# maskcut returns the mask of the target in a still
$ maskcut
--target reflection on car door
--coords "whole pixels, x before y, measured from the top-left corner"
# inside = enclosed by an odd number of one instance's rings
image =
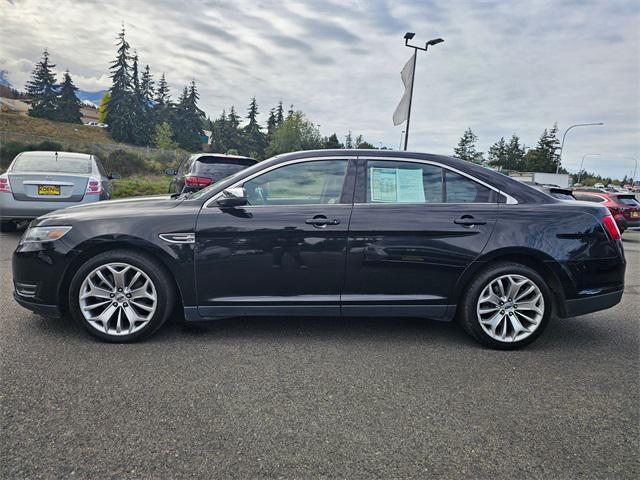
[[[342,314],[347,315],[380,315],[397,314],[416,315],[436,318],[445,316],[451,290],[464,269],[481,253],[489,238],[497,218],[497,193],[485,186],[462,175],[433,164],[407,161],[360,160],[358,166],[356,197],[350,226],[345,287],[342,297]]]
[[[197,221],[195,258],[198,306],[200,316],[263,315],[289,313],[293,315],[338,315],[340,310],[340,295],[344,280],[345,258],[347,234],[352,207],[355,172],[355,160],[341,159],[298,161],[261,172],[242,183],[250,204],[244,207],[221,209],[213,202],[202,210]]]

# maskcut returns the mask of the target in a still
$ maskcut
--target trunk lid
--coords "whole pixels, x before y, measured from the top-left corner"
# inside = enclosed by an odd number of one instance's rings
[[[10,184],[13,196],[16,200],[29,201],[61,201],[78,202],[83,199],[87,186],[89,175],[84,174],[23,172],[8,172],[7,176]]]

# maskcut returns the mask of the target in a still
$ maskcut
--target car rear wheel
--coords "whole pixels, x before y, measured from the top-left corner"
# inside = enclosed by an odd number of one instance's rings
[[[78,321],[93,335],[103,340],[113,342],[129,342],[139,340],[152,334],[164,323],[172,310],[174,299],[174,293],[172,284],[162,265],[156,260],[138,252],[126,250],[116,250],[100,254],[85,263],[73,277],[69,291],[69,305],[72,316]]]
[[[548,323],[552,309],[552,299],[550,291],[543,278],[534,270],[524,265],[512,263],[499,263],[489,267],[475,277],[469,286],[462,302],[459,318],[461,324],[468,333],[483,345],[498,349],[515,349],[531,343],[541,334]]]

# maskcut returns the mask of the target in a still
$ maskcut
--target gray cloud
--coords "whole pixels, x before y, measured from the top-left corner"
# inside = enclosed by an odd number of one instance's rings
[[[115,37],[124,20],[131,45],[137,49],[142,64],[149,64],[154,74],[165,72],[175,95],[194,77],[200,86],[202,107],[213,117],[232,104],[243,113],[251,96],[257,96],[264,121],[269,109],[281,99],[305,111],[325,134],[363,133],[371,143],[397,147],[403,126],[393,127],[390,117],[403,91],[399,72],[411,53],[403,44],[404,31],[415,31],[418,44],[436,36],[445,38],[445,43],[419,55],[409,147],[418,150],[449,154],[465,128],[472,127],[479,137],[479,148],[485,152],[493,141],[516,132],[528,146],[534,146],[542,130],[557,121],[561,130],[576,122],[604,121],[605,127],[576,129],[567,136],[563,161],[570,168],[577,169],[583,153],[601,153],[586,166],[604,173],[628,174],[634,164],[624,157],[640,157],[640,36],[640,4],[635,0],[532,0],[521,5],[502,1],[368,0],[231,0],[186,2],[178,0],[87,2],[57,0],[44,9],[40,0],[0,3],[0,68],[17,87],[22,87],[45,46],[61,72],[68,67],[81,89],[95,90],[109,86],[108,67],[114,56]]]

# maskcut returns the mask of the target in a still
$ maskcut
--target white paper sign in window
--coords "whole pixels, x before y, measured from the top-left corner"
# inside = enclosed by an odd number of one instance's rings
[[[422,169],[408,169],[388,168],[372,167],[370,170],[370,193],[372,202],[397,203],[421,203],[425,202],[424,186],[423,180]]]

